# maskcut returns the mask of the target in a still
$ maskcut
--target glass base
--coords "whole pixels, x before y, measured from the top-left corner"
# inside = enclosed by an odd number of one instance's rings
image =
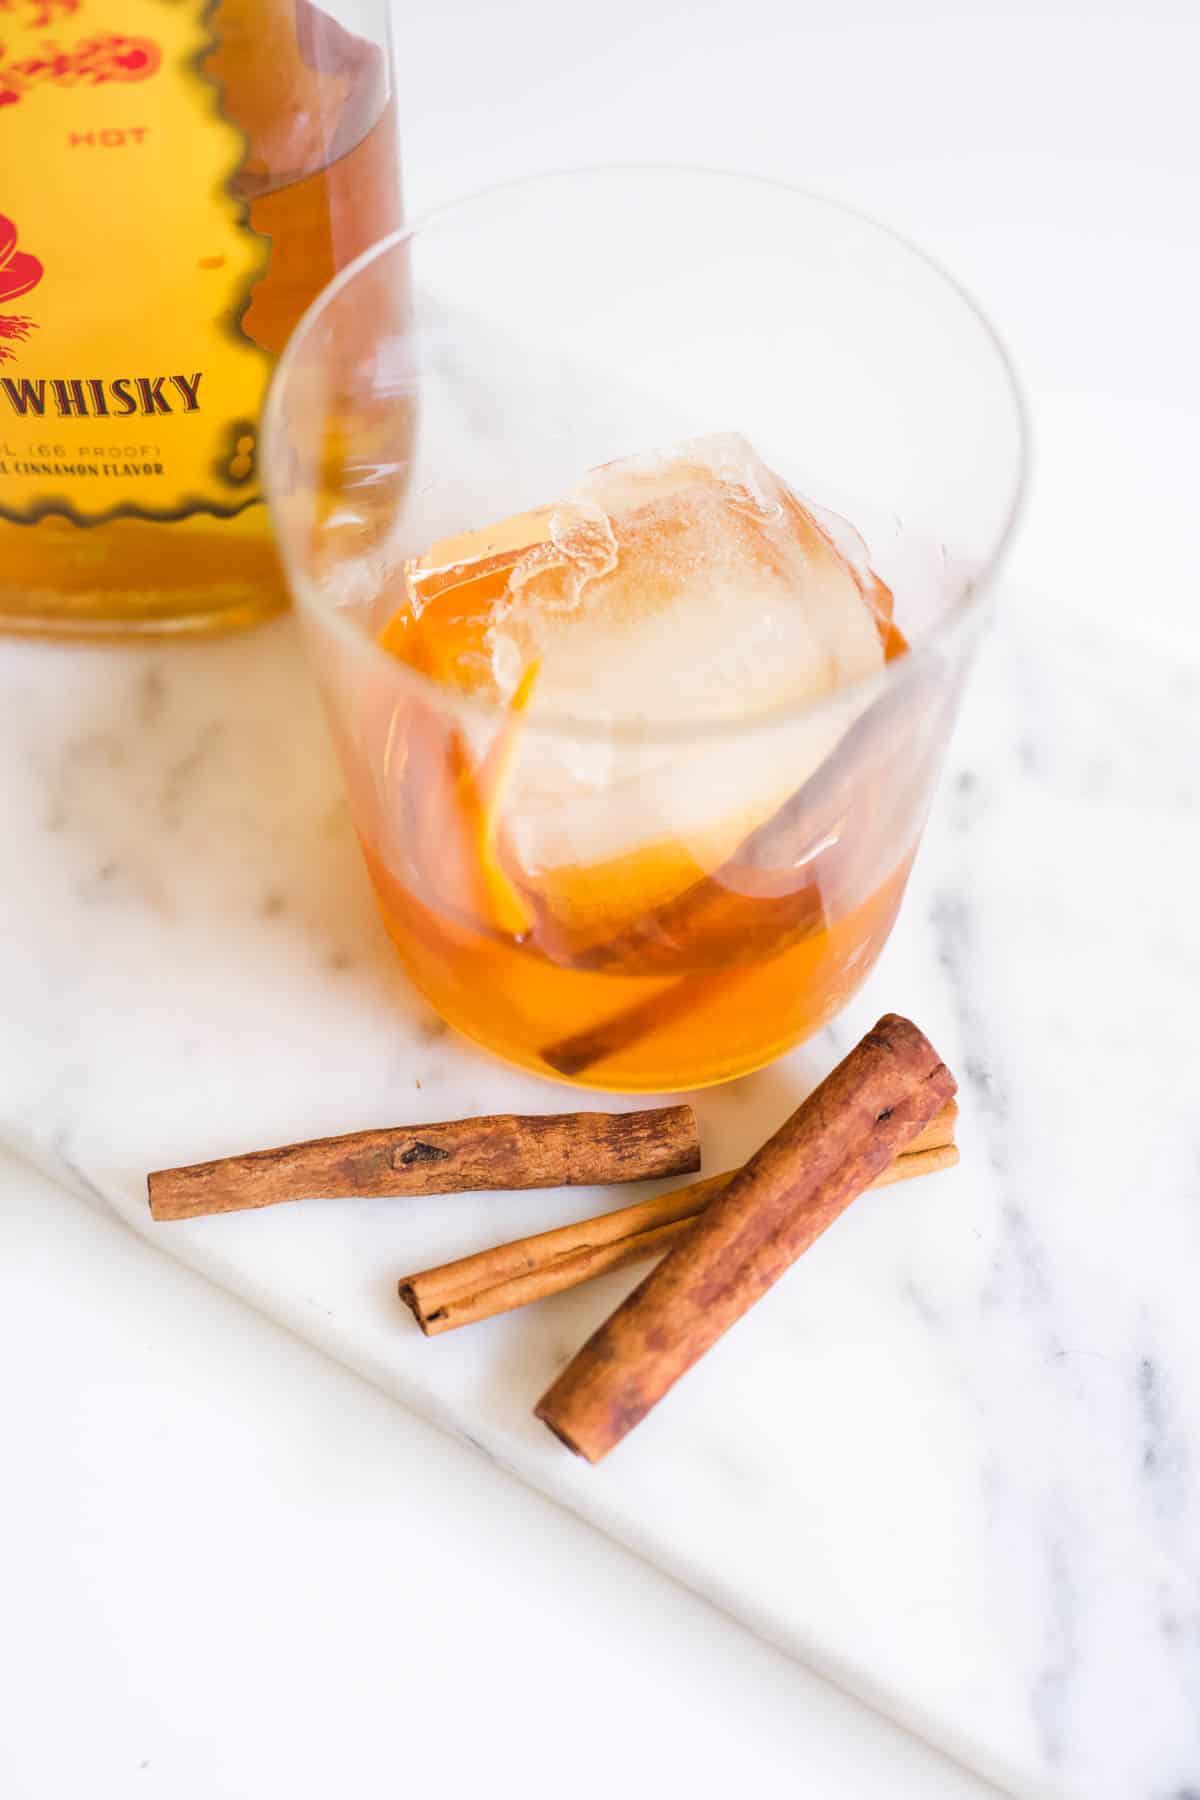
[[[761,1044],[755,1054],[734,1060],[671,1070],[678,1079],[666,1080],[665,1074],[607,1078],[598,1072],[591,1078],[570,1076],[548,1066],[534,1055],[524,1056],[509,1043],[485,1037],[465,1021],[446,1014],[445,1021],[458,1036],[509,1067],[537,1075],[563,1087],[617,1095],[650,1094],[664,1096],[720,1086],[766,1068],[817,1033],[829,1020],[815,1021],[811,1030],[798,1036],[790,1035],[773,1044]]]
[[[618,1093],[671,1093],[722,1084],[764,1067],[817,1033],[840,1012],[871,970],[894,922],[908,871],[908,860],[867,901],[827,928],[802,933],[777,955],[674,976],[627,980],[553,965],[519,946],[486,939],[404,898],[367,856],[385,926],[415,987],[452,1028],[503,1061],[568,1086]]]
[[[96,639],[205,635],[244,628],[272,616],[287,604],[287,592],[263,505],[255,504],[227,520],[200,514],[178,521],[159,522],[137,518],[117,518],[84,528],[54,514],[28,526],[0,520],[0,631],[25,635]]]
[[[199,605],[193,610],[171,613],[87,615],[83,612],[68,614],[25,611],[18,613],[6,612],[0,601],[0,633],[30,637],[91,641],[121,641],[150,637],[196,637],[249,629],[275,616],[287,607],[286,596],[280,591],[273,591],[218,608]]]

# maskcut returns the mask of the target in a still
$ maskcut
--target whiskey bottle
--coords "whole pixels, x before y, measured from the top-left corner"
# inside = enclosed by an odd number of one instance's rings
[[[275,359],[308,302],[338,269],[400,222],[400,190],[385,0],[361,0],[347,24],[304,0],[0,0],[0,127],[5,175],[0,204],[0,626],[23,632],[106,634],[211,631],[254,622],[285,603],[257,471],[259,413]]]

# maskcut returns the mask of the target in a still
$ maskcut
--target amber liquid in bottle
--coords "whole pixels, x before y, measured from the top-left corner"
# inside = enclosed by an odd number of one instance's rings
[[[402,220],[394,101],[384,48],[351,34],[306,0],[221,0],[211,21],[215,45],[205,59],[205,71],[221,89],[223,111],[246,132],[247,155],[230,186],[247,205],[250,227],[270,240],[270,260],[239,323],[247,338],[277,356],[305,308],[336,272]],[[205,633],[252,624],[285,606],[286,594],[262,499],[227,519],[201,511],[167,522],[130,516],[81,525],[53,512],[32,525],[0,520],[0,625],[11,630],[74,635],[121,635],[145,632]]]

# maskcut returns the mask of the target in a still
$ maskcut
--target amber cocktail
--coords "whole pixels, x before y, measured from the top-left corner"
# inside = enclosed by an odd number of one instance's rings
[[[975,630],[970,590],[1006,528],[1020,465],[1020,414],[1001,354],[978,315],[906,245],[821,203],[768,185],[678,171],[605,172],[533,182],[467,203],[378,251],[313,310],[280,374],[269,424],[274,511],[346,772],[352,809],[386,926],[414,982],[450,1023],[497,1054],[547,1075],[608,1089],[659,1090],[722,1081],[770,1060],[831,1020],[872,967],[899,909]],[[994,401],[988,452],[1010,475],[1003,499],[978,504],[963,553],[936,535],[936,483],[952,481],[985,391]],[[950,326],[965,334],[980,367],[941,394],[946,436],[917,483],[897,425],[921,403],[912,357],[934,358]],[[405,329],[385,344],[338,332],[339,316],[370,317],[360,285],[390,281],[412,298]],[[891,295],[908,339],[855,272],[854,246],[917,287]],[[624,277],[584,257],[602,207],[620,217]],[[847,318],[860,364],[847,365]],[[869,510],[839,497],[871,493]]]

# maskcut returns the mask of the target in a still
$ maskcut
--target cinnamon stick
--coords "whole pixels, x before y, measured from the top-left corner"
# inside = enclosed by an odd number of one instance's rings
[[[572,1078],[628,1048],[632,1047],[652,1031],[664,1029],[708,1001],[716,1000],[726,989],[746,976],[746,965],[738,965],[703,977],[682,979],[598,1023],[541,1048],[541,1059],[558,1074]]]
[[[684,1105],[622,1113],[571,1113],[555,1115],[494,1115],[447,1122],[361,1131],[155,1172],[147,1177],[151,1216],[163,1222],[247,1209],[308,1197],[423,1195],[485,1189],[521,1189],[629,1181],[695,1172],[700,1166],[698,1132],[692,1108]]]
[[[709,1205],[682,1238],[577,1354],[536,1406],[536,1414],[568,1448],[594,1463],[608,1453],[916,1136],[956,1091],[956,1082],[929,1042],[911,1022],[891,1013],[886,1015]]]
[[[854,860],[885,841],[894,844],[893,868],[900,870],[913,852],[943,737],[942,725],[958,694],[917,664],[854,722],[826,761],[762,823],[751,831],[722,865],[620,933],[568,958],[577,966],[642,975],[674,975],[700,952],[715,973],[703,982],[687,975],[648,998],[543,1047],[539,1053],[549,1069],[576,1078],[708,1001],[730,981],[831,923],[860,889]],[[878,813],[881,796],[886,796],[886,824]],[[550,935],[543,923],[538,941]]]
[[[510,1242],[402,1278],[397,1289],[425,1336],[434,1336],[514,1310],[666,1250],[679,1239],[711,1200],[728,1186],[736,1172],[731,1170],[605,1214]],[[870,1185],[880,1187],[954,1166],[959,1158],[953,1139],[958,1106],[952,1100]]]

